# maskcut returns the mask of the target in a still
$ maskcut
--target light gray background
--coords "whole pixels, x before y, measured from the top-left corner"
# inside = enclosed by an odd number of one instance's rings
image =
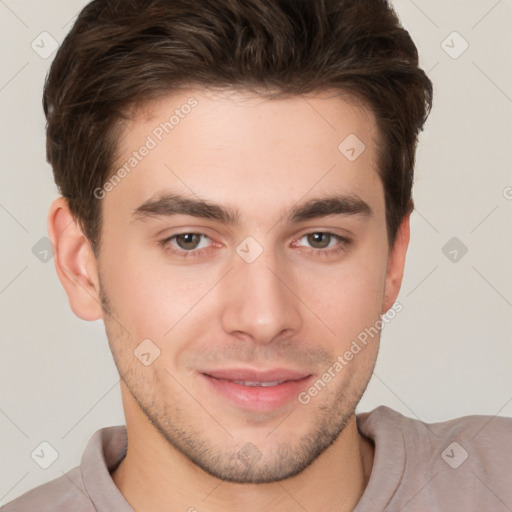
[[[383,403],[407,415],[429,422],[471,414],[512,415],[512,228],[512,138],[512,0],[451,1],[399,0],[393,2],[404,24],[419,47],[422,65],[435,84],[434,108],[420,142],[414,198],[417,208],[412,217],[412,238],[400,300],[404,309],[385,330],[376,372],[358,410],[367,411]],[[6,503],[32,487],[56,477],[78,464],[85,444],[95,430],[108,425],[124,423],[117,376],[101,322],[83,322],[72,314],[51,260],[44,264],[32,252],[33,247],[46,233],[46,215],[49,204],[57,194],[49,165],[45,161],[44,119],[40,102],[43,82],[53,56],[43,60],[30,46],[44,30],[60,43],[85,0],[0,0],[0,31],[2,59],[0,80],[1,136],[1,169],[0,218],[2,237],[0,276],[0,304],[2,337],[0,418],[2,470],[0,476],[0,503]],[[43,440],[51,444],[60,455],[47,470],[40,468],[30,455]],[[469,250],[454,263],[441,250],[452,237],[457,237]],[[464,44],[455,31],[470,45],[462,55],[454,59],[446,52],[459,53]]]

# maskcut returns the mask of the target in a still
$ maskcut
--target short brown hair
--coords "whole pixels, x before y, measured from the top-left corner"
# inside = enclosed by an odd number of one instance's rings
[[[83,9],[58,51],[46,80],[43,101],[47,124],[47,158],[53,169],[56,184],[95,251],[99,248],[101,225],[101,202],[92,192],[102,186],[113,172],[120,122],[132,107],[185,86],[237,88],[257,92],[262,96],[291,95],[334,89],[360,99],[375,114],[380,138],[379,170],[385,192],[388,239],[392,245],[401,221],[413,208],[412,187],[417,139],[432,106],[432,83],[418,65],[418,50],[386,0],[94,0]]]

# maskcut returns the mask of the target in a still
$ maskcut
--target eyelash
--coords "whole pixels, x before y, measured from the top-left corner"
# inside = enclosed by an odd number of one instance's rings
[[[331,256],[345,250],[352,242],[352,240],[334,233],[326,231],[312,231],[303,234],[296,240],[300,240],[303,238],[315,234],[321,234],[328,235],[338,240],[338,244],[337,244],[331,248],[323,249],[317,249],[311,248],[308,252],[313,255],[319,257]],[[196,257],[203,257],[209,248],[196,250],[175,249],[171,244],[172,240],[179,236],[186,235],[198,235],[210,238],[202,233],[188,232],[175,234],[159,242],[161,246],[173,254],[183,258]]]

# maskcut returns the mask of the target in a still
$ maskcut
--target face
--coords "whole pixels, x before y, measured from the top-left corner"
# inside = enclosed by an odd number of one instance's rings
[[[394,299],[386,288],[390,252],[387,241],[383,187],[377,171],[375,121],[370,111],[327,94],[268,100],[249,93],[187,91],[145,106],[125,127],[116,168],[125,168],[96,195],[102,196],[103,222],[98,262],[105,326],[115,361],[132,400],[171,445],[204,470],[224,480],[240,482],[268,482],[290,477],[311,464],[342,432],[367,386],[378,353],[378,335],[359,345],[357,353],[353,343],[366,329],[375,325]]]

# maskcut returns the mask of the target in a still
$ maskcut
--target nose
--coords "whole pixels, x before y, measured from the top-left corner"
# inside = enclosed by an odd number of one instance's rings
[[[219,298],[222,302],[222,327],[229,334],[249,339],[258,344],[268,344],[277,337],[292,336],[300,330],[302,325],[302,316],[299,308],[300,301],[293,291],[293,278],[290,271],[286,272],[283,265],[279,266],[277,259],[264,253],[254,262],[248,263],[240,258],[235,257],[235,266],[226,278],[221,294]]]

